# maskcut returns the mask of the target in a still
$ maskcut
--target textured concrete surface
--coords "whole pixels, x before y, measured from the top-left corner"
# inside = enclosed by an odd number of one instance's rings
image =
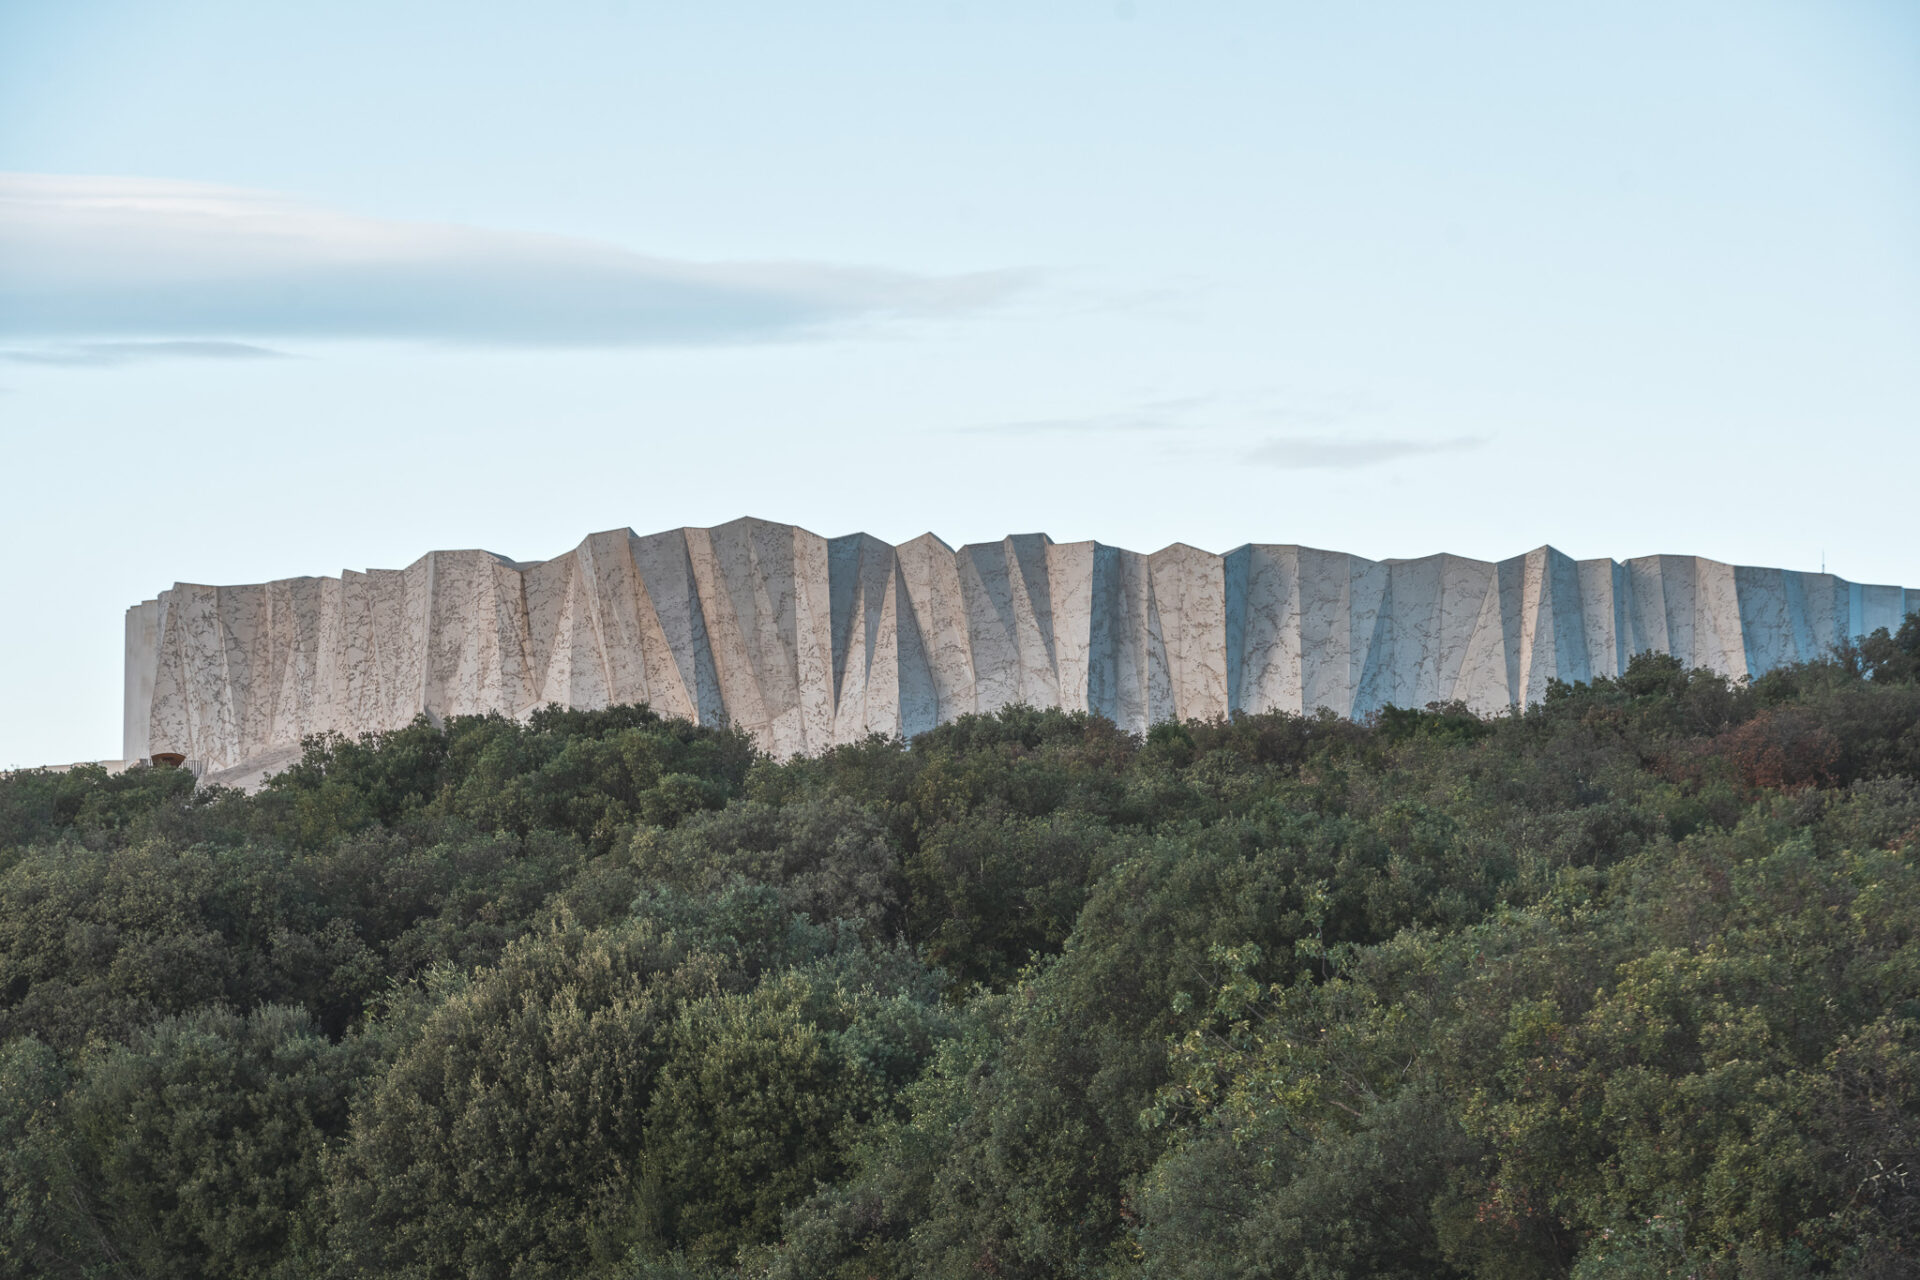
[[[1292,545],[1246,545],[1220,556],[1178,543],[1149,555],[1091,542],[1059,544],[1038,533],[953,549],[930,534],[896,547],[862,534],[830,539],[790,526],[745,519],[708,529],[597,533],[554,560],[523,565],[484,551],[433,551],[407,568],[228,587],[180,584],[128,610],[124,756],[179,752],[209,779],[249,784],[295,757],[303,734],[395,729],[416,717],[496,712],[519,717],[549,702],[578,707],[645,701],[664,714],[743,727],[775,755],[815,752],[874,733],[911,735],[958,715],[1019,702],[1097,712],[1134,731],[1156,721],[1277,710],[1363,716],[1383,706],[1459,700],[1484,713],[1539,699],[1550,681],[1619,674],[1632,654],[1653,649],[1737,677],[1825,654],[1830,646],[1920,611],[1920,589],[1852,584],[1833,575],[1733,566],[1684,555],[1576,562],[1547,546],[1498,564],[1445,555],[1382,562]]]

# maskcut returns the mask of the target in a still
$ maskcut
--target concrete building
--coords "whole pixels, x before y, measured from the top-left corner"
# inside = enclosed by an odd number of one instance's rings
[[[1497,564],[1448,555],[1381,561],[1291,545],[1246,545],[1221,555],[1178,544],[1150,554],[1029,534],[953,549],[930,534],[896,547],[862,534],[828,539],[795,527],[745,518],[709,529],[596,533],[556,560],[522,564],[485,551],[433,551],[406,568],[223,587],[181,583],[127,611],[124,757],[182,756],[212,780],[248,784],[297,757],[304,734],[395,729],[415,718],[644,701],[661,713],[745,728],[773,754],[812,753],[874,733],[913,735],[949,718],[1018,702],[1099,713],[1134,731],[1153,722],[1276,710],[1362,717],[1384,706],[1457,701],[1484,713],[1538,700],[1550,682],[1621,674],[1632,654],[1651,649],[1739,678],[1807,658],[1920,610],[1920,589],[1852,584],[1834,575],[1737,566],[1681,555],[1577,562],[1547,546]]]

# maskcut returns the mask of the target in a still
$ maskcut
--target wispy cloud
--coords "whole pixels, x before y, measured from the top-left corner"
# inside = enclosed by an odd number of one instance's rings
[[[1031,282],[1027,273],[1009,271],[935,277],[859,266],[798,262],[690,262],[643,255],[603,241],[364,217],[306,206],[266,193],[171,181],[0,174],[0,335],[37,341],[112,338],[397,338],[522,345],[606,345],[728,343],[800,336],[874,316],[944,314],[997,302]]]
[[[1465,452],[1481,446],[1487,442],[1481,437],[1458,437],[1427,441],[1393,438],[1326,435],[1272,436],[1242,456],[1250,464],[1290,470],[1330,469],[1359,469],[1417,456]]]
[[[287,353],[247,343],[205,340],[164,340],[81,343],[37,349],[0,350],[0,359],[12,363],[48,366],[97,367],[121,365],[136,361],[177,358],[227,360],[250,360],[287,358]]]
[[[1385,408],[1369,395],[1321,388],[1288,388],[1151,398],[1116,409],[1082,415],[1011,420],[950,428],[957,433],[1031,436],[1065,434],[1152,433],[1188,437],[1178,446],[1186,450],[1196,446],[1190,437],[1203,434],[1234,455],[1245,457],[1245,442],[1251,437],[1264,437],[1251,460],[1277,465],[1366,465],[1359,461],[1281,461],[1288,449],[1302,458],[1315,453],[1323,459],[1360,458],[1370,449],[1384,452],[1400,446],[1411,450],[1467,447],[1478,441],[1446,441],[1428,446],[1396,440],[1357,439],[1350,434],[1361,420],[1379,416]]]
[[[1192,412],[1211,403],[1214,397],[1194,396],[1150,401],[1127,410],[1082,416],[1008,421],[954,428],[959,433],[1022,435],[1078,433],[1102,434],[1117,432],[1179,432],[1193,429]]]

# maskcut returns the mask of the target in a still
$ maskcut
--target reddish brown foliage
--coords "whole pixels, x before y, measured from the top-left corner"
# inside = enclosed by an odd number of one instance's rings
[[[1831,785],[1835,780],[1834,768],[1842,754],[1839,741],[1809,711],[1794,707],[1769,709],[1713,739],[1712,753],[1729,760],[1749,786],[1792,791],[1815,785]]]

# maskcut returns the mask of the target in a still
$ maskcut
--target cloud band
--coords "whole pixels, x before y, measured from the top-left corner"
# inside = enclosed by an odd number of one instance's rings
[[[264,193],[171,181],[0,174],[0,335],[18,339],[399,338],[514,345],[609,345],[729,343],[795,337],[870,316],[945,313],[995,302],[1025,283],[1018,271],[935,277],[865,267],[793,262],[689,262],[642,255],[603,241],[368,218],[301,205]]]

